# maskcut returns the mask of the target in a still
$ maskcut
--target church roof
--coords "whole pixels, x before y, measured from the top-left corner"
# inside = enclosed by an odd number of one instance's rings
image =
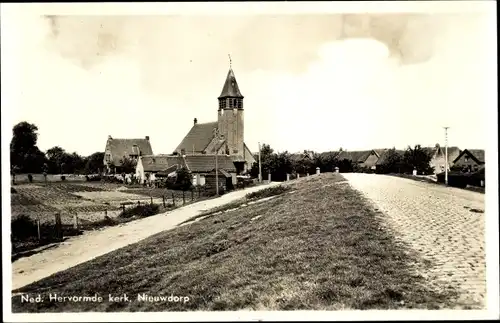
[[[243,96],[240,91],[233,71],[231,68],[228,73],[221,93],[219,97],[220,98],[232,97],[235,98],[243,98]]]
[[[194,125],[176,149],[177,153],[184,149],[187,154],[193,151],[199,153],[203,152],[212,140],[213,138],[213,129],[218,127],[218,122],[212,122],[208,123],[198,123]]]

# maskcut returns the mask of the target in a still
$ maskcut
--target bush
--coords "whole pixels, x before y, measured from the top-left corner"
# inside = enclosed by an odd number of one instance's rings
[[[11,187],[11,194],[13,194],[17,193],[17,190],[15,188]]]
[[[91,181],[89,182],[97,181],[101,181],[102,179],[102,177],[98,175],[86,175],[85,178],[86,176],[86,181]]]
[[[126,209],[119,214],[119,217],[124,218],[130,218],[134,216],[142,217],[146,217],[154,215],[158,213],[159,211],[159,205],[155,204],[145,204],[143,205],[138,205],[134,207],[127,209]]]
[[[452,172],[448,173],[448,185],[453,187],[464,188],[469,184],[470,179],[470,175],[464,173],[458,172]],[[443,183],[445,183],[445,173],[439,173],[441,174],[437,174],[437,178],[438,182]]]
[[[30,174],[28,174],[28,179],[31,184],[33,181],[33,176]]]
[[[66,180],[66,176],[62,175],[61,178],[62,181],[65,181]]]
[[[271,187],[247,194],[246,197],[248,199],[259,199],[273,196],[282,194],[290,190],[290,188],[291,187],[287,186],[280,185],[278,186]]]
[[[21,215],[12,220],[11,225],[11,235],[13,241],[25,240],[32,237],[37,237],[38,231],[36,222],[27,216]]]

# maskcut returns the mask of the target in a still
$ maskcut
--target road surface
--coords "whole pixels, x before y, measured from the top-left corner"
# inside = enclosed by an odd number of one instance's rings
[[[353,188],[361,192],[376,205],[383,214],[388,226],[398,240],[410,246],[432,264],[432,268],[426,275],[429,281],[443,281],[455,286],[462,292],[460,302],[477,309],[485,306],[486,283],[485,266],[484,208],[485,210],[484,194],[460,189],[391,176],[368,174],[343,174]]]

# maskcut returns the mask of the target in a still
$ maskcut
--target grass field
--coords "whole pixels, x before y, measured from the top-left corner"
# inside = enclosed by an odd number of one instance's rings
[[[11,209],[12,221],[22,215],[26,216],[33,220],[39,219],[41,224],[50,226],[55,224],[55,213],[60,213],[63,226],[73,226],[75,213],[83,230],[92,230],[115,223],[105,217],[115,219],[121,212],[121,204],[144,204],[148,203],[163,204],[163,196],[165,196],[165,203],[179,206],[183,204],[182,192],[158,188],[131,187],[120,184],[97,182],[49,182],[20,183],[12,186],[11,199]],[[23,251],[39,247],[40,243],[34,238],[27,241],[13,241],[13,252]],[[184,198],[185,203],[204,198],[195,193],[192,197],[190,192],[186,192]],[[43,244],[50,243],[52,239],[43,239]],[[129,221],[134,219],[130,218],[122,221]]]
[[[457,294],[451,287],[432,284],[418,273],[427,265],[406,247],[397,243],[383,224],[382,215],[375,210],[337,174],[322,174],[289,182],[289,189],[262,203],[247,204],[231,211],[207,212],[207,217],[162,233],[24,287],[14,292],[41,294],[47,301],[40,303],[21,303],[21,295],[12,297],[13,312],[147,311],[228,310],[287,310],[390,309],[413,308],[436,309],[453,305]],[[101,295],[104,299],[102,303],[79,302],[48,302],[48,293],[64,296],[86,296]],[[137,294],[146,293],[152,296],[188,296],[187,303],[138,301]],[[130,302],[108,302],[108,294],[119,296],[124,293],[130,298]]]

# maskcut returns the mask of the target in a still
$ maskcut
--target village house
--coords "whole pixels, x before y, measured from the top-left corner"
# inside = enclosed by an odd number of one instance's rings
[[[163,155],[148,155],[144,156],[140,156],[136,166],[135,176],[142,185],[146,180],[154,181],[157,178],[167,177],[172,175],[180,166],[178,162],[179,157],[175,156]]]
[[[344,150],[339,153],[338,158],[339,160],[343,160],[345,159],[350,161],[354,164],[359,166],[360,167],[369,167],[373,164],[374,166],[378,157],[378,152],[377,154],[374,150],[356,151],[348,151]],[[366,162],[369,158],[368,164],[366,164]],[[377,159],[375,160],[372,159]]]
[[[369,151],[362,154],[358,160],[359,166],[373,170],[377,169],[376,168],[377,162],[382,154],[388,149],[373,149]]]
[[[453,162],[460,154],[460,148],[453,146],[447,148],[448,159],[446,163],[446,154],[445,147],[442,147],[438,144],[436,144],[435,147],[424,147],[423,149],[430,153],[432,157],[430,161],[430,166],[434,168],[434,174],[438,174],[445,171],[445,167],[447,164],[448,170],[453,166]]]
[[[237,169],[231,156],[225,155],[187,155],[183,157],[183,166],[193,174],[193,184],[197,186],[202,186],[207,185],[211,187],[215,187],[216,178],[215,170],[217,161],[217,168],[219,185],[227,189],[231,189],[235,187],[237,183]]]
[[[485,162],[485,151],[478,149],[465,149],[453,160],[453,167],[457,169],[461,169],[463,171],[471,172],[475,172],[480,170],[484,168]]]
[[[388,157],[393,150],[389,149],[384,149],[380,154],[375,164],[376,167],[380,167],[382,165],[387,162]],[[401,156],[403,156],[404,152],[405,152],[404,150],[400,150],[394,149],[394,153],[395,152]]]
[[[125,159],[129,159],[135,162],[137,162],[142,155],[152,155],[153,153],[150,141],[149,136],[139,139],[131,139],[113,138],[112,136],[108,136],[104,153],[104,165],[107,173],[118,173],[122,172],[122,161]]]

